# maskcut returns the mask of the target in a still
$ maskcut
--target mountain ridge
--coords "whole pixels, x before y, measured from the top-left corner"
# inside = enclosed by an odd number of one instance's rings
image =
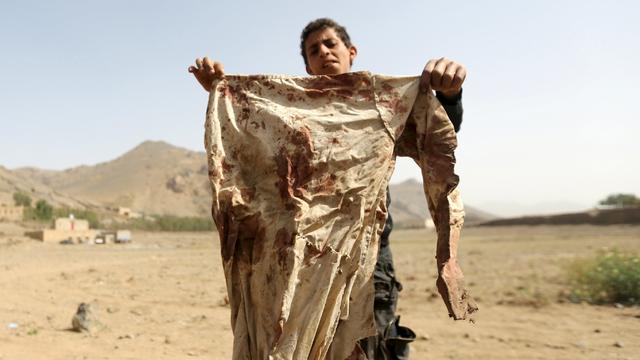
[[[110,209],[120,207],[128,207],[137,212],[160,215],[195,216],[210,216],[211,193],[205,153],[194,151],[173,145],[163,141],[144,141],[130,150],[111,160],[98,163],[94,165],[82,165],[62,170],[47,170],[34,167],[23,167],[11,170],[0,166],[0,185],[3,179],[7,182],[20,185],[0,187],[0,192],[23,191],[31,194],[35,198],[43,198],[57,206],[85,207]],[[421,183],[411,178],[403,183],[390,185],[392,200],[390,210],[398,227],[423,227],[428,214],[428,210]],[[466,223],[471,224],[496,218],[467,205]]]

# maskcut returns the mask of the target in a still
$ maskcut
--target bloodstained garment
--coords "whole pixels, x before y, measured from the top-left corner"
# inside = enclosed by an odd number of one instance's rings
[[[214,82],[210,93],[205,128],[205,144],[213,195],[212,214],[219,233],[234,336],[233,359],[343,359],[353,355],[357,340],[376,334],[373,313],[374,291],[372,277],[380,238],[387,214],[386,189],[394,168],[396,155],[412,157],[421,168],[425,194],[437,232],[438,289],[453,319],[464,319],[477,309],[462,285],[463,275],[456,261],[457,245],[464,214],[462,203],[456,189],[459,179],[454,173],[456,134],[444,110],[431,92],[419,93],[419,79],[415,77],[390,77],[358,72],[332,76],[297,77],[277,76],[229,76]]]

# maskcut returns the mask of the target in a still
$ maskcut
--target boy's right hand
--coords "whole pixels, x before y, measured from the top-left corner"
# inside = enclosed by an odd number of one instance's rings
[[[208,92],[210,89],[213,81],[218,78],[224,77],[224,72],[223,65],[219,62],[215,62],[211,60],[206,56],[203,58],[197,58],[195,61],[195,66],[193,65],[188,68],[188,71],[193,74],[198,81],[204,89]]]

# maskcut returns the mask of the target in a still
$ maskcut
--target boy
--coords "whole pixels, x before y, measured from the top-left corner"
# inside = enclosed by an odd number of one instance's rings
[[[362,340],[359,344],[369,359],[408,359],[408,344],[416,337],[411,330],[398,324],[399,317],[395,315],[398,293],[401,289],[401,285],[395,278],[392,256],[389,246],[388,238],[392,228],[392,220],[389,214],[382,234],[374,276],[375,294],[375,317],[379,336]],[[350,72],[354,60],[357,55],[357,48],[352,44],[346,29],[330,19],[323,18],[312,21],[302,31],[300,47],[307,73],[311,75],[335,75]],[[436,95],[444,107],[457,132],[462,120],[461,88],[466,76],[466,69],[462,65],[444,58],[428,61],[421,75],[421,91],[436,90]],[[207,92],[215,78],[224,76],[223,65],[205,57],[196,59],[195,65],[188,68]]]

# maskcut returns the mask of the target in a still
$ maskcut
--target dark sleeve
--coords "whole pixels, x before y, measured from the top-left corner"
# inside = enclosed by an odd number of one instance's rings
[[[389,243],[389,238],[390,234],[393,229],[393,222],[391,214],[389,209],[391,201],[389,187],[387,187],[387,196],[386,200],[387,216],[386,220],[381,237],[380,242],[380,246],[387,246]]]
[[[454,127],[455,131],[459,132],[463,117],[462,94],[462,89],[459,94],[453,99],[448,99],[444,97],[442,93],[436,91],[436,96],[442,105]]]

